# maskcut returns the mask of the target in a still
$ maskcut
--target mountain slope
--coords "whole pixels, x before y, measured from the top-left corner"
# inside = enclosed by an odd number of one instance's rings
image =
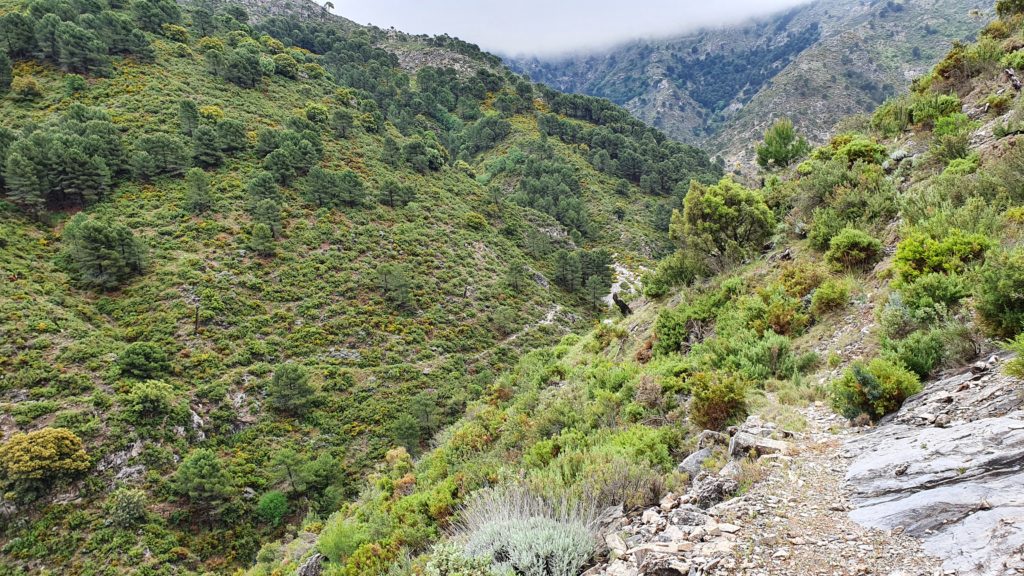
[[[536,112],[567,105],[559,96],[523,82],[476,48],[449,38],[397,36],[323,16],[312,5],[293,18],[294,2],[251,17],[235,4],[180,9],[166,0],[144,0],[125,6],[4,2],[0,7],[0,38],[14,65],[12,86],[0,85],[2,192],[0,207],[0,450],[0,574],[156,574],[227,573],[252,563],[263,542],[283,536],[291,523],[330,513],[356,494],[369,467],[397,444],[416,454],[525,351],[553,343],[596,318],[594,301],[608,294],[613,260],[637,268],[670,245],[666,233],[650,225],[650,208],[667,193],[638,186],[646,172],[657,172],[669,189],[692,178],[712,182],[722,171],[694,148],[678,145],[596,99],[569,97],[579,118],[603,109],[602,124],[563,116],[562,122],[591,137],[606,137],[633,160],[628,175],[608,162],[598,171],[579,145],[543,137]],[[384,48],[395,42],[431,57],[409,65]],[[466,63],[458,70],[433,67],[435,60]]]
[[[1024,352],[1024,152],[1024,103],[1016,70],[1024,66],[1024,11],[1019,3],[1003,2],[1004,13],[975,44],[957,46],[905,94],[879,108],[859,133],[841,134],[755,191],[726,178],[714,186],[693,185],[671,223],[678,250],[658,266],[629,316],[609,318],[585,336],[568,335],[556,346],[534,351],[497,379],[460,420],[437,436],[434,448],[415,459],[399,448],[389,452],[359,497],[324,522],[310,521],[291,539],[268,546],[249,574],[261,576],[304,568],[344,574],[484,574],[507,573],[646,575],[673,573],[804,574],[813,572],[932,573],[941,560],[948,574],[1009,576],[1019,570],[1019,509],[1011,485],[1019,457],[1022,360],[986,360],[1001,346]],[[852,468],[843,441],[858,460]]]
[[[511,66],[556,89],[606,97],[624,106],[641,119],[680,140],[705,146],[734,163],[750,160],[749,134],[760,133],[776,118],[789,115],[815,144],[826,141],[837,121],[850,115],[869,111],[934,64],[954,40],[973,36],[986,20],[980,13],[991,9],[989,2],[970,0],[910,0],[899,2],[844,2],[837,0],[818,0],[772,17],[723,29],[702,30],[676,38],[640,41],[599,53],[567,57],[563,59],[513,61]]]

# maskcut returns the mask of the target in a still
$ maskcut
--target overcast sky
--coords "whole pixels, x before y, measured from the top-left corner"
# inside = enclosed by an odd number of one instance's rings
[[[399,0],[333,0],[335,12],[358,23],[375,25],[382,28],[394,27],[404,32],[435,34],[446,33],[477,44],[486,50],[506,55],[548,55],[603,47],[641,37],[662,36],[689,31],[703,26],[734,22],[804,3],[809,0]]]

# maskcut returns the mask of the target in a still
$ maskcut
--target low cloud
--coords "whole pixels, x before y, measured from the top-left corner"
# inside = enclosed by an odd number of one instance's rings
[[[664,36],[690,31],[702,27],[733,23],[805,3],[809,0],[647,0],[520,0],[516,1],[474,0],[334,0],[335,12],[356,22],[413,33],[439,34],[446,33],[480,45],[483,49],[506,55],[550,55],[601,48],[640,38]]]

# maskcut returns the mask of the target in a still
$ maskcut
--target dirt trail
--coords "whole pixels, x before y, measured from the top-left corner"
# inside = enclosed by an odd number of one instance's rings
[[[720,519],[740,526],[733,569],[716,570],[716,574],[773,575],[828,575],[927,576],[944,574],[939,561],[925,554],[918,541],[902,534],[865,529],[848,518],[848,489],[843,481],[849,463],[842,455],[843,442],[855,432],[845,426],[845,420],[822,406],[812,406],[802,411],[808,423],[808,429],[794,438],[795,456],[763,462],[768,469],[768,477],[756,484],[742,497],[719,505]]]

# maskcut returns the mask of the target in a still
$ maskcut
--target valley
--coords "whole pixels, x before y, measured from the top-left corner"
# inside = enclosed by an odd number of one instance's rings
[[[1019,468],[1024,340],[1024,97],[1024,3],[1017,0],[840,3],[822,0],[749,25],[630,45],[615,53],[532,70],[534,84],[468,41],[360,25],[311,2],[180,3],[164,0],[0,0],[0,576],[287,576],[597,576],[882,574],[1013,575],[1022,570]]]

